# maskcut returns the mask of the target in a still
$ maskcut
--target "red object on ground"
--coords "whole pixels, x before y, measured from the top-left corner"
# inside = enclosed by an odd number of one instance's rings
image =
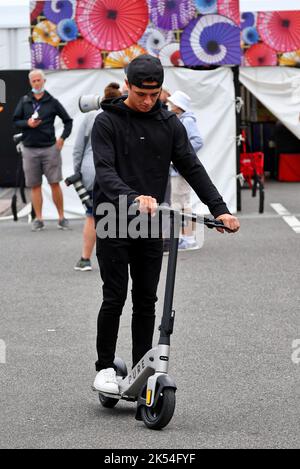
[[[286,182],[300,182],[300,154],[279,154],[279,163],[278,180]]]
[[[240,154],[240,171],[251,189],[252,187],[252,180],[254,177],[256,175],[263,179],[264,175],[264,152],[246,152],[246,134],[244,130],[242,131],[243,143],[243,153]]]
[[[254,178],[255,174],[263,178],[264,174],[264,152],[254,152],[252,153],[240,153],[240,170],[247,183],[249,184],[250,188],[252,188],[252,179]]]

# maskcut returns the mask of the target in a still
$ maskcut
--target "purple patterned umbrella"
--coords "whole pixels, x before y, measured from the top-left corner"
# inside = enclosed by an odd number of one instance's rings
[[[185,66],[218,65],[237,65],[241,63],[240,33],[240,29],[233,21],[226,17],[219,15],[207,15],[192,20],[183,32],[181,39],[180,48],[181,56]]]
[[[44,11],[44,16],[52,22],[56,24],[62,21],[60,20],[73,18],[75,11],[75,0],[49,0],[45,2]]]
[[[60,68],[59,59],[59,54],[58,49],[48,44],[44,43],[35,43],[31,45],[31,58],[32,68],[37,69],[41,69],[56,70]]]
[[[148,0],[150,15],[150,17],[153,23],[160,28],[166,30],[174,30],[183,29],[189,22],[194,16],[196,11],[195,4],[193,0]]]
[[[245,28],[254,26],[256,21],[256,17],[254,13],[250,12],[245,12],[241,14],[241,28],[243,29]]]

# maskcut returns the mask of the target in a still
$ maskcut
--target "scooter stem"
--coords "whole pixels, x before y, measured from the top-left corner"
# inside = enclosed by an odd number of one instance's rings
[[[180,224],[175,226],[175,218],[174,213],[170,213],[170,217],[171,221],[170,226],[170,246],[165,291],[164,303],[162,320],[160,328],[160,335],[159,344],[164,345],[170,345],[170,336],[173,332],[175,313],[172,308],[173,306],[173,302],[175,282],[177,261],[177,257],[178,249]],[[178,230],[177,236],[175,236],[175,229]]]

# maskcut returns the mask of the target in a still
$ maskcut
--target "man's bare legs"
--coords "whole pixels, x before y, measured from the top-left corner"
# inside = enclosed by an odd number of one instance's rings
[[[83,241],[82,258],[85,259],[90,259],[91,256],[93,251],[96,240],[96,234],[94,217],[90,216],[87,216],[85,222],[83,230]]]
[[[43,202],[41,185],[30,188],[32,189],[31,190],[31,199],[34,210],[36,217],[38,220],[42,220],[42,206]]]
[[[63,197],[62,191],[59,183],[54,183],[50,184],[51,189],[53,201],[57,209],[59,217],[59,220],[63,220],[64,216],[64,212]]]

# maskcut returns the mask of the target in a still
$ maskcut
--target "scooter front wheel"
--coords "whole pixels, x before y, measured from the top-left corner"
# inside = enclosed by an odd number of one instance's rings
[[[114,408],[118,402],[118,399],[111,398],[103,395],[104,394],[99,393],[99,400],[102,406],[106,408]]]
[[[160,429],[166,426],[170,421],[174,413],[176,400],[175,395],[175,390],[171,388],[165,388],[160,394],[156,404],[152,407],[143,406],[141,409],[141,415],[142,419],[146,426],[152,429]]]

